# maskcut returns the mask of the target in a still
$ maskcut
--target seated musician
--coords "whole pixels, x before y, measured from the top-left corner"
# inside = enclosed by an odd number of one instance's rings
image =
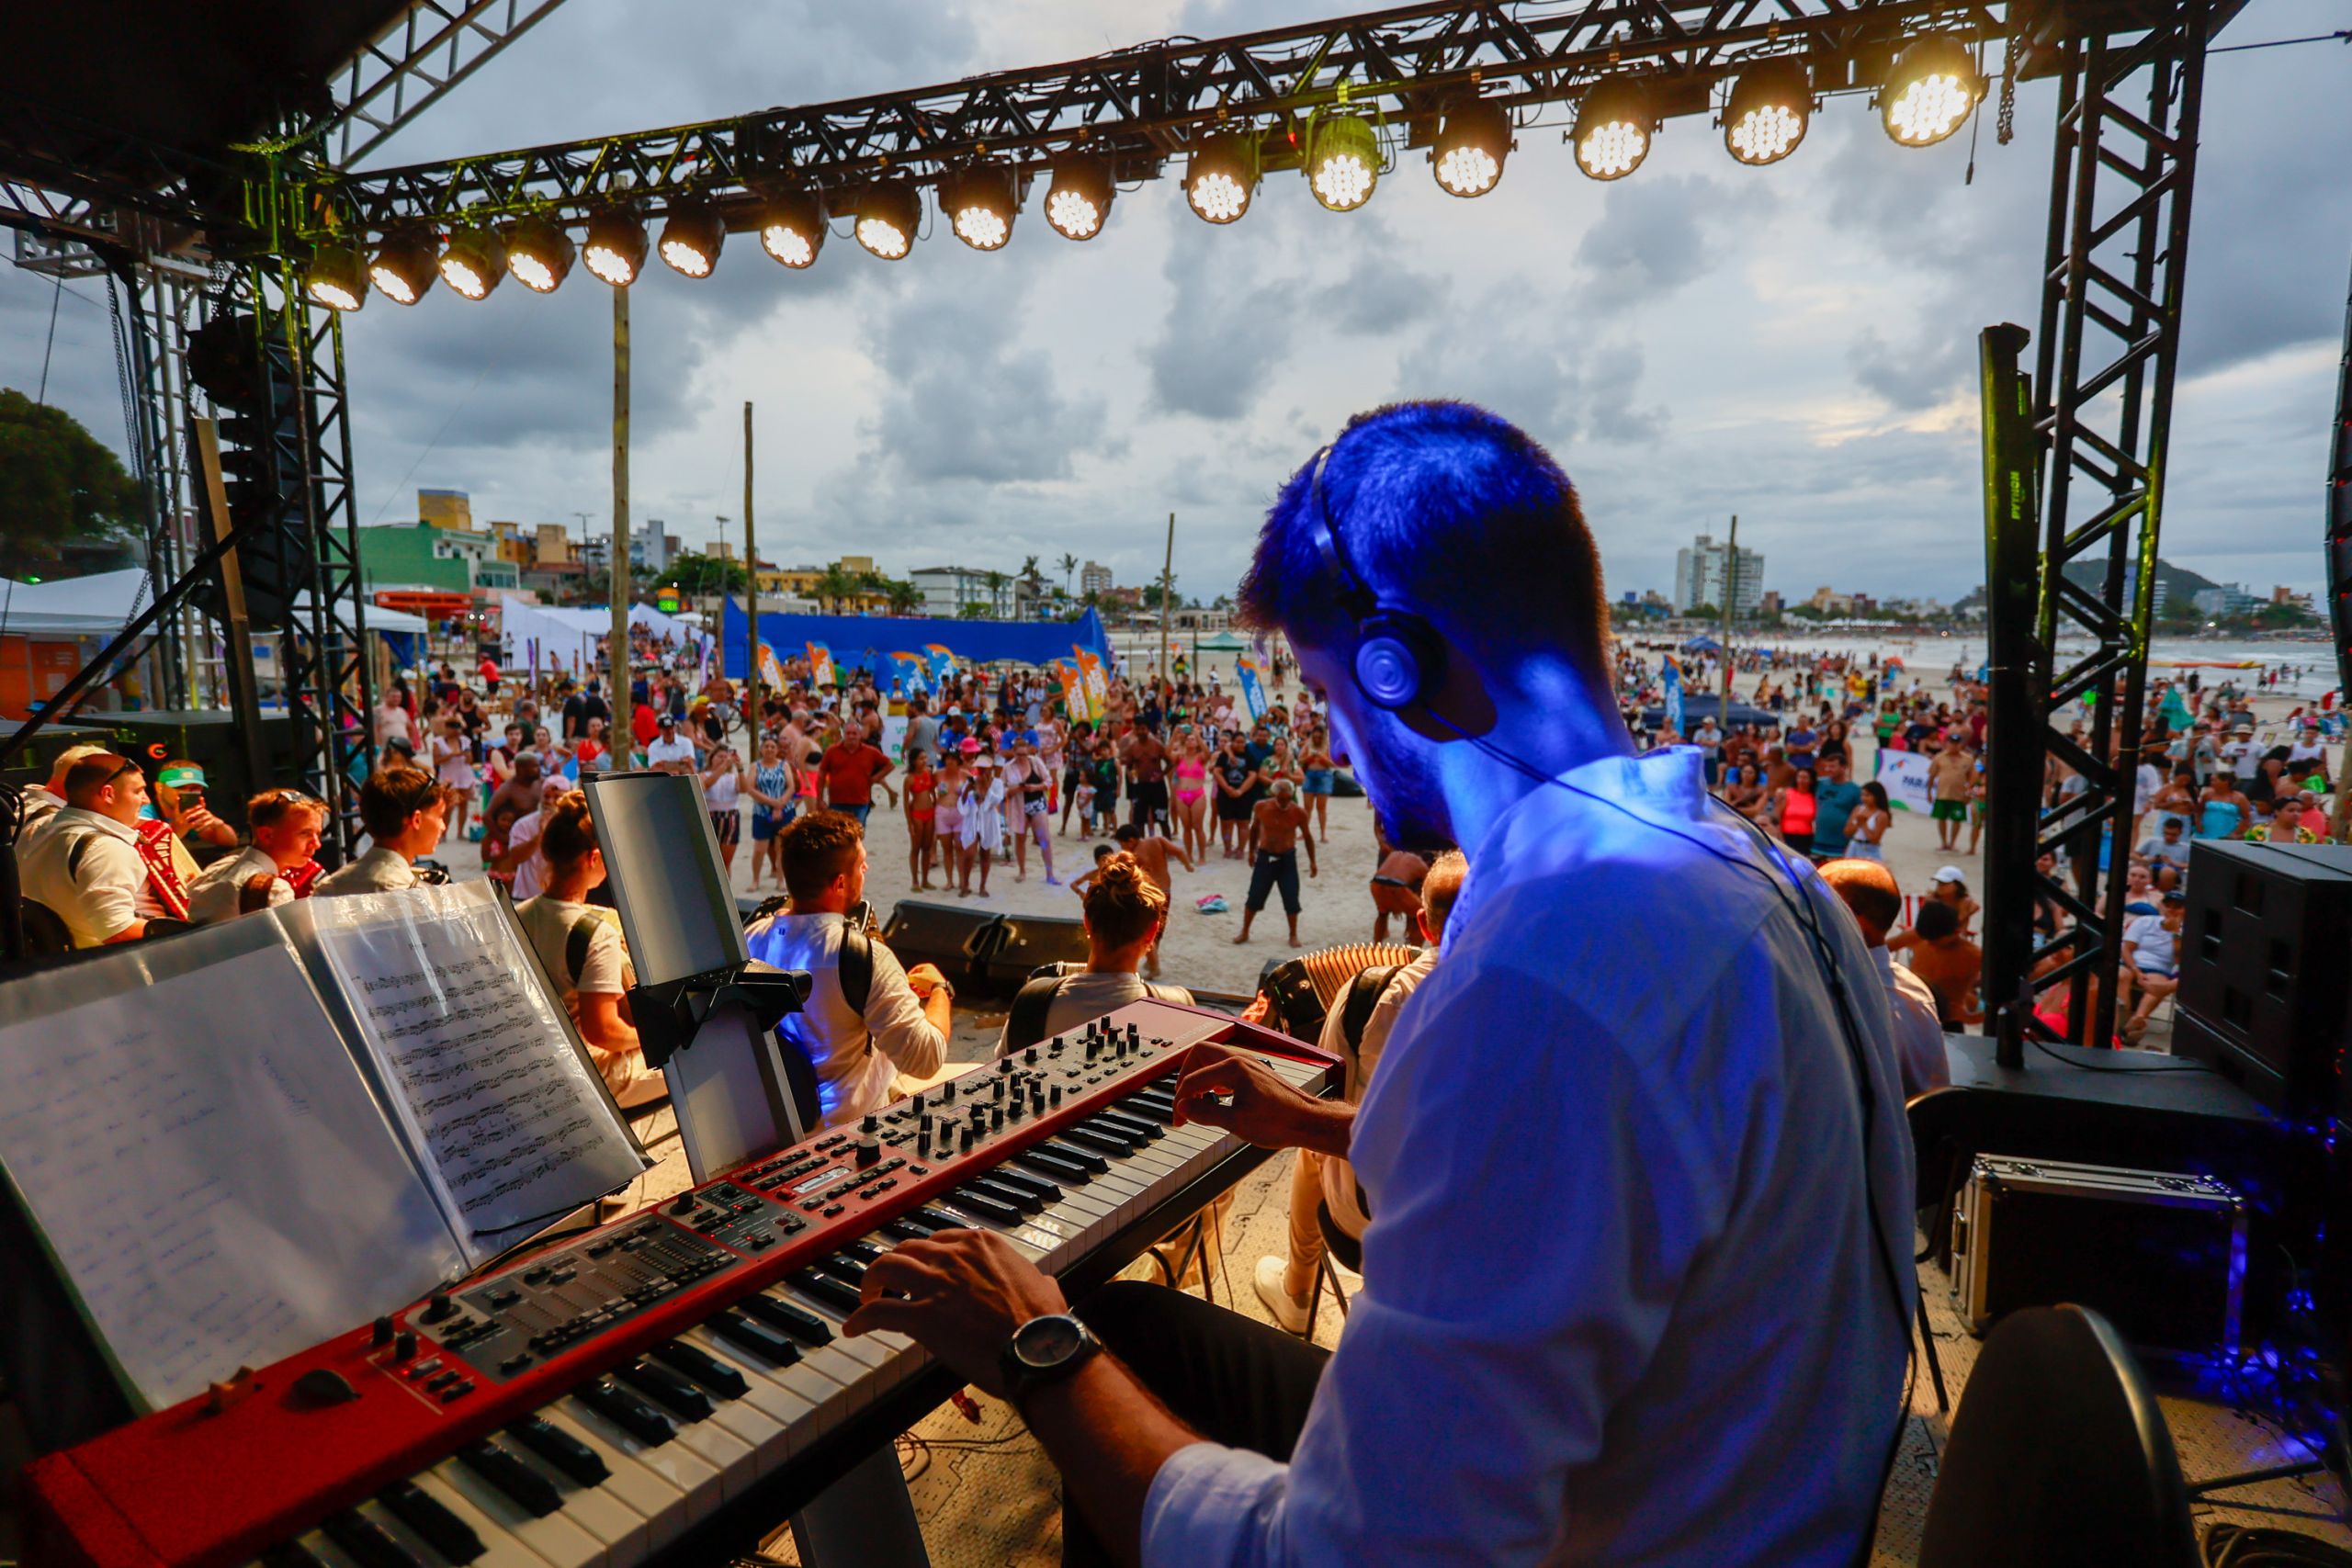
[[[60,753],[45,783],[28,786],[23,790],[17,836],[19,844],[28,841],[35,830],[68,804],[65,795],[65,780],[72,768],[85,758],[107,753],[107,747],[93,743],[81,743],[69,747]]]
[[[319,882],[316,896],[332,897],[396,890],[423,884],[413,865],[414,859],[437,848],[445,833],[449,795],[432,774],[412,766],[394,764],[374,772],[361,786],[359,801],[360,816],[372,847]]]
[[[320,843],[327,808],[323,803],[298,789],[274,788],[251,797],[246,807],[252,843],[239,853],[210,863],[193,880],[189,892],[190,919],[198,923],[214,923],[309,896],[322,872],[314,857]]]
[[[1016,997],[999,1043],[998,1055],[1074,1029],[1132,1002],[1148,998],[1188,1005],[1194,999],[1186,988],[1146,981],[1139,972],[1165,927],[1170,906],[1168,895],[1131,852],[1106,852],[1083,880],[1082,919],[1090,952],[1084,972],[1029,982]]]
[[[1202,1301],[1135,1281],[1104,1286],[1070,1318],[1059,1287],[994,1232],[951,1230],[901,1245],[867,1267],[850,1330],[905,1332],[967,1380],[1015,1404],[1064,1476],[1066,1562],[1374,1563],[1847,1564],[1864,1552],[1898,1427],[1912,1304],[1910,1156],[1885,1010],[1847,1008],[1829,976],[1868,983],[1872,961],[1811,867],[1769,852],[1708,797],[1694,750],[1634,754],[1613,700],[1606,606],[1594,547],[1566,476],[1531,438],[1482,410],[1435,402],[1366,414],[1283,487],[1241,590],[1245,618],[1286,636],[1396,843],[1471,846],[1442,963],[1401,1017],[1363,1106],[1309,1099],[1248,1056],[1197,1047],[1176,1090],[1179,1117],[1353,1162],[1369,1200],[1363,1288],[1333,1353]]]
[[[45,906],[62,920],[77,948],[143,939],[150,920],[188,918],[185,880],[194,870],[166,823],[141,815],[149,799],[148,782],[136,761],[101,750],[83,756],[61,781],[66,803],[18,851],[21,895]]]
[[[780,968],[810,972],[814,987],[803,1009],[785,1018],[779,1032],[808,1057],[818,1080],[821,1119],[828,1128],[854,1122],[890,1102],[908,1082],[927,1079],[940,1072],[952,1023],[952,988],[937,967],[926,963],[907,971],[884,943],[867,938],[870,958],[863,1006],[854,1006],[854,986],[844,987],[842,960],[847,911],[863,899],[867,863],[863,826],[840,811],[816,811],[796,820],[779,834],[789,910],[755,923],[744,933],[750,956]]]
[[[1360,1244],[1368,1222],[1352,1167],[1302,1147],[1296,1155],[1290,1190],[1287,1256],[1261,1256],[1252,1277],[1256,1292],[1279,1325],[1293,1333],[1306,1332],[1315,1269],[1325,1249],[1317,1210],[1328,1205],[1333,1224]],[[1426,944],[1418,955],[1388,975],[1356,1039],[1349,1037],[1349,990],[1341,992],[1328,1013],[1318,1044],[1347,1064],[1341,1097],[1350,1104],[1360,1104],[1405,1002],[1437,966],[1443,927],[1467,872],[1467,863],[1458,851],[1438,854],[1423,871],[1414,919]]]
[[[550,985],[571,1017],[602,1077],[620,1106],[628,1107],[659,1099],[667,1092],[664,1076],[647,1066],[624,996],[634,980],[616,909],[587,904],[587,894],[605,879],[606,868],[595,840],[585,795],[577,791],[546,795],[541,805],[546,825],[539,840],[548,868],[547,891],[516,906],[515,914]]]

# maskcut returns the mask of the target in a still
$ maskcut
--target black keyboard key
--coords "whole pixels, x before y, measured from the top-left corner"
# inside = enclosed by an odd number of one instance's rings
[[[883,1233],[899,1241],[910,1241],[929,1238],[934,1232],[906,1216],[900,1216],[886,1222],[879,1227]]]
[[[1091,1175],[1099,1176],[1109,1172],[1109,1163],[1102,1154],[1092,1149],[1057,1139],[1036,1145],[1035,1152],[1050,1154],[1056,1157],[1075,1165]],[[1124,1148],[1111,1152],[1125,1153]]]
[[[534,1517],[544,1517],[557,1511],[561,1506],[560,1495],[553,1483],[492,1439],[481,1439],[458,1450],[459,1461]]]
[[[401,1543],[379,1525],[351,1509],[329,1516],[320,1526],[329,1540],[366,1568],[427,1568]]]
[[[598,1486],[609,1478],[610,1472],[600,1454],[571,1434],[535,1416],[514,1422],[505,1428],[505,1433],[580,1487]]]
[[[971,1228],[967,1221],[927,1205],[911,1211],[905,1216],[935,1231]]]
[[[861,1285],[865,1274],[865,1263],[844,1254],[837,1254],[815,1260],[812,1268],[854,1287]]]
[[[402,1481],[387,1487],[377,1498],[384,1506],[452,1563],[466,1563],[481,1555],[487,1548],[473,1529],[448,1508],[411,1482]]]
[[[714,1409],[707,1394],[676,1373],[640,1358],[615,1369],[614,1375],[628,1385],[651,1399],[657,1405],[681,1420],[689,1423],[707,1419]]]
[[[739,1371],[721,1362],[696,1347],[679,1339],[650,1348],[647,1356],[729,1399],[740,1399],[749,1393],[748,1384]]]
[[[870,1263],[883,1257],[888,1249],[868,1241],[858,1240],[848,1243],[841,1249],[843,1254],[853,1257],[864,1263]]]
[[[1011,1162],[1063,1184],[1074,1186],[1084,1185],[1094,1174],[1082,1166],[1063,1157],[1044,1147],[1034,1147],[1015,1153],[1011,1158]]]
[[[1138,1096],[1121,1101],[1120,1111],[1137,1121],[1146,1121],[1164,1126],[1173,1123],[1173,1106],[1171,1102]]]
[[[1024,1215],[1039,1212],[1045,1205],[1044,1199],[1020,1188],[998,1179],[995,1173],[987,1177],[973,1179],[963,1190],[979,1194],[1009,1206]]]
[[[1063,1138],[1102,1156],[1123,1158],[1144,1140],[1088,1122],[1064,1129]]]
[[[263,1551],[260,1560],[266,1568],[326,1568],[326,1564],[315,1554],[298,1541],[288,1541]]]
[[[810,1269],[805,1269],[789,1276],[790,1283],[805,1294],[837,1310],[845,1315],[857,1310],[863,1304],[859,1291],[837,1279]]]
[[[832,1337],[831,1326],[825,1319],[770,1294],[754,1293],[737,1303],[738,1309],[807,1346],[817,1347],[830,1343]]]
[[[650,1446],[660,1446],[674,1437],[674,1428],[667,1417],[608,1377],[600,1378],[581,1386],[575,1393],[584,1404],[616,1425],[631,1437]]]
[[[967,1185],[949,1194],[949,1201],[970,1213],[1001,1224],[1017,1224],[1022,1217],[1020,1209]]]
[[[1164,1136],[1164,1130],[1148,1120],[1114,1111],[1099,1112],[1088,1124],[1105,1127],[1148,1141]]]
[[[1001,1168],[990,1172],[986,1179],[992,1184],[1007,1187],[1029,1196],[1042,1204],[1058,1200],[1062,1195],[1061,1190],[1053,1183],[1038,1177],[1004,1168]]]
[[[710,1330],[734,1347],[775,1365],[791,1365],[799,1359],[798,1347],[774,1329],[730,1308],[715,1315],[707,1323]]]

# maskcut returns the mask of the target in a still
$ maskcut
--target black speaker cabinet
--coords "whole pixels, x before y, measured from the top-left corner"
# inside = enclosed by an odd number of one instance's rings
[[[978,999],[1007,1001],[1034,970],[1054,962],[1083,963],[1088,953],[1082,922],[1074,918],[992,913],[987,909],[914,899],[899,900],[878,935],[907,967],[924,962],[934,964],[957,989]]]
[[[2186,919],[2179,939],[2180,976],[2175,1053],[2210,1063],[2259,1100],[2291,1118],[2332,1118],[2352,1111],[2343,1085],[2342,1056],[2352,1037],[2352,846],[2281,845],[2200,840],[2194,844],[2188,882]]]

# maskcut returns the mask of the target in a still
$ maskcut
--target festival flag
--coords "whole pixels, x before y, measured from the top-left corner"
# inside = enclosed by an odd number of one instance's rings
[[[1078,668],[1069,660],[1056,660],[1051,667],[1061,690],[1069,717],[1072,722],[1091,721],[1093,711],[1088,700],[1083,678]]]
[[[1108,712],[1108,693],[1107,679],[1100,659],[1093,653],[1077,645],[1071,645],[1081,677],[1090,714],[1102,714]]]
[[[759,642],[759,667],[761,684],[769,692],[781,694],[787,683],[782,662],[772,644],[763,639]]]
[[[811,671],[810,683],[813,690],[839,684],[831,650],[825,643],[810,640],[805,644]]]
[[[944,645],[929,644],[923,646],[923,652],[927,656],[931,676],[935,684],[943,690],[953,678],[956,671],[955,659],[950,649]]]
[[[1250,655],[1243,654],[1238,660],[1238,681],[1253,723],[1264,716],[1269,705],[1257,662]]]
[[[894,683],[902,694],[921,693],[928,690],[927,663],[923,656],[911,652],[895,651],[888,655],[893,664]]]
[[[1672,655],[1666,655],[1663,661],[1664,701],[1666,718],[1670,728],[1679,736],[1685,736],[1683,691],[1679,662]]]

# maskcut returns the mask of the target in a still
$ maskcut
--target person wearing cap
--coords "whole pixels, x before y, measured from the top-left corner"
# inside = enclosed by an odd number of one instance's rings
[[[34,831],[66,806],[65,781],[73,767],[86,758],[107,754],[107,749],[101,744],[82,743],[68,748],[59,755],[45,783],[24,789],[17,840],[20,844],[28,841]]]
[[[879,728],[877,720],[871,731],[864,721],[853,720],[845,728],[841,739],[825,750],[819,763],[826,808],[852,817],[863,828],[871,813],[874,789],[894,769],[891,761],[867,737]],[[895,804],[896,791],[883,786]]]
[[[2128,1039],[2138,1040],[2154,1009],[2177,990],[2177,940],[2185,917],[2185,895],[2177,890],[2164,893],[2159,915],[2135,917],[2125,924],[2122,941],[2122,961],[2119,974],[2119,1005],[2133,1008],[2121,1031]]]
[[[360,788],[360,818],[371,841],[370,849],[320,882],[314,896],[330,897],[409,888],[424,882],[413,864],[415,859],[436,849],[446,832],[449,797],[435,777],[415,767],[391,766],[371,774]]]
[[[677,718],[665,712],[658,717],[656,739],[647,747],[647,764],[654,771],[678,775],[690,774],[697,772],[697,754],[693,742],[680,734]]]
[[[65,804],[18,851],[21,896],[47,907],[62,922],[79,949],[137,940],[146,935],[150,920],[188,918],[185,884],[171,854],[175,845],[168,824],[141,816],[149,802],[148,782],[135,761],[102,750],[78,759],[61,780]]]
[[[198,923],[214,923],[309,896],[322,874],[315,857],[327,811],[324,804],[301,791],[279,788],[264,791],[248,801],[246,812],[253,842],[239,853],[212,863],[189,886],[189,919]]]
[[[979,874],[978,897],[987,897],[989,870],[1002,846],[1005,788],[992,753],[977,751],[970,758],[971,774],[963,784],[957,805],[961,849],[956,877],[958,897],[972,897],[971,875],[976,863]]]
[[[1929,891],[1921,901],[1922,909],[1928,903],[1942,903],[1952,909],[1957,932],[1963,937],[1971,936],[1970,927],[1980,907],[1969,894],[1963,873],[1955,865],[1946,864],[1933,874]],[[1888,940],[1889,950],[1901,952],[1919,942],[1915,918],[1915,929],[1898,933]]]

